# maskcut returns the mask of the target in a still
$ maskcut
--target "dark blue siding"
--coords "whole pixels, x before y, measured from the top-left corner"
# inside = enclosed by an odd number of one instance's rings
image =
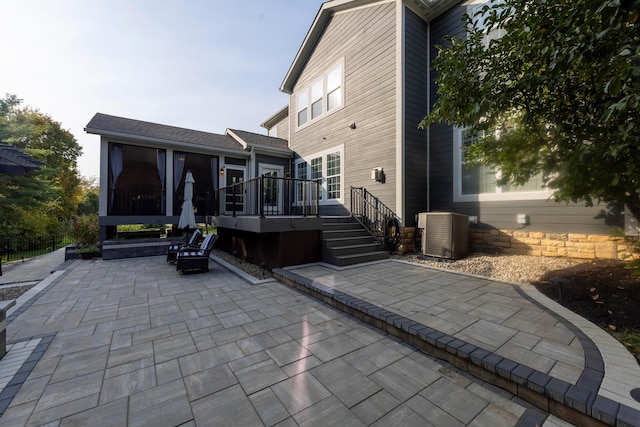
[[[404,174],[405,194],[405,210],[404,225],[409,226],[415,226],[415,215],[419,212],[426,210],[428,193],[427,188],[428,162],[427,143],[427,135],[426,131],[418,129],[418,124],[428,112],[428,32],[428,24],[408,9],[406,9],[405,18],[405,114],[405,154],[404,158],[405,166]]]

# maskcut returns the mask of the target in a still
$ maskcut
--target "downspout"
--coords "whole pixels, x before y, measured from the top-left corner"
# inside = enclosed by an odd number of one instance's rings
[[[401,225],[406,222],[405,216],[405,163],[404,159],[405,153],[405,123],[404,104],[405,98],[404,75],[405,70],[404,65],[405,54],[404,33],[405,29],[404,14],[405,8],[403,0],[396,1],[396,110],[396,212],[401,220]]]
[[[427,97],[427,115],[429,115],[431,111],[431,98],[430,96],[432,83],[431,76],[431,45],[430,38],[431,26],[431,22],[427,22],[427,91],[426,95]],[[427,189],[426,187],[427,196],[426,194],[427,200],[426,211],[429,212],[431,211],[430,206],[430,126],[428,126],[426,130],[427,144]]]

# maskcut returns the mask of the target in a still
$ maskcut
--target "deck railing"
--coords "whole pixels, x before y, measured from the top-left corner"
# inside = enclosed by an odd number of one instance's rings
[[[384,250],[392,250],[398,245],[400,234],[398,217],[395,213],[376,197],[371,194],[363,187],[351,187],[351,207],[351,215],[369,231],[378,241]]]
[[[261,217],[294,215],[299,216],[319,216],[319,181],[265,176],[253,179],[230,185],[219,190],[219,198],[221,202],[220,215],[243,216],[257,216]]]

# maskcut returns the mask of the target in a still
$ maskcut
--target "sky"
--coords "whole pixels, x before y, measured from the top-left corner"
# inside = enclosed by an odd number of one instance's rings
[[[278,90],[323,1],[322,0],[0,0],[1,31],[0,54],[0,99],[11,93],[23,100],[22,106],[28,106],[48,115],[73,134],[82,147],[84,153],[78,160],[79,173],[88,178],[99,175],[99,136],[85,133],[84,128],[96,112],[221,134],[228,128],[267,134],[260,124],[288,103],[288,96]]]

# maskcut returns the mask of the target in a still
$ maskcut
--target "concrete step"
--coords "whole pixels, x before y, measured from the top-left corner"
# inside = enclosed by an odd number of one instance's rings
[[[364,237],[366,236],[371,237],[370,233],[366,230],[362,228],[355,228],[353,229],[341,230],[323,231],[322,235],[323,239],[345,238],[352,237]]]
[[[375,261],[383,260],[389,258],[389,253],[382,251],[376,251],[374,252],[370,252],[358,254],[348,255],[343,255],[330,258],[324,261],[334,265],[341,266],[346,266]]]
[[[367,236],[353,237],[346,237],[338,238],[322,239],[323,247],[331,248],[342,246],[347,246],[363,244],[367,244],[375,241],[371,235],[365,235]]]
[[[355,222],[336,222],[324,223],[323,221],[323,231],[349,230],[356,229],[362,229],[362,227],[359,223]]]
[[[328,257],[333,257],[347,255],[351,255],[365,253],[375,252],[380,250],[380,246],[376,241],[371,243],[361,244],[340,246],[332,247],[327,247],[323,248],[323,258]]]

